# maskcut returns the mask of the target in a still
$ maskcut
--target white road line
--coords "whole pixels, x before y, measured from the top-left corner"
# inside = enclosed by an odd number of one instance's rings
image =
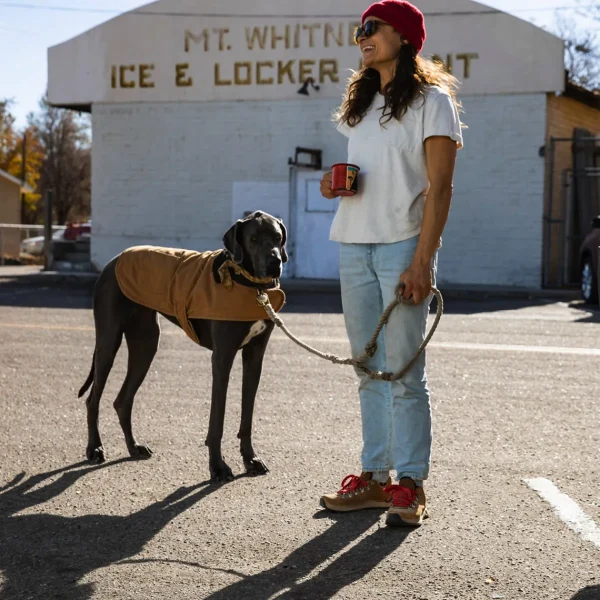
[[[594,348],[568,347],[542,346],[537,346],[506,344],[492,344],[460,342],[441,342],[431,341],[429,347],[434,348],[485,351],[518,352],[560,354],[588,356],[600,356],[600,349]],[[348,340],[344,338],[338,338],[316,337],[307,336],[300,339],[311,344],[317,343],[325,345],[328,344],[348,344]],[[279,340],[288,340],[287,336],[280,334],[275,334],[272,339]]]
[[[571,529],[576,532],[585,540],[593,544],[600,550],[600,529],[596,523],[582,510],[580,506],[567,495],[562,492],[549,480],[545,478],[535,478],[533,479],[524,479],[525,483],[538,493],[542,499],[549,503],[553,508],[558,517]]]
[[[594,348],[568,347],[542,346],[536,346],[505,344],[466,343],[460,342],[433,342],[432,340],[431,345],[438,348],[476,350],[518,352],[562,354],[593,356],[600,356],[600,349]]]
[[[596,348],[541,346],[536,346],[509,344],[494,344],[459,342],[447,342],[431,341],[429,347],[433,348],[482,351],[537,353],[557,354],[586,356],[600,356],[600,349]],[[57,325],[44,325],[17,323],[0,323],[0,328],[17,329],[77,331],[94,331],[94,327]],[[347,338],[312,336],[302,336],[301,340],[311,344],[321,344],[320,350],[327,351],[327,344],[336,345],[348,345]],[[284,334],[276,333],[272,340],[292,342]],[[170,331],[162,329],[161,335],[182,334],[184,333],[176,329]]]

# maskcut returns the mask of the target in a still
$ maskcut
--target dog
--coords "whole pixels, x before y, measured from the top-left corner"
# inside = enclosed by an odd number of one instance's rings
[[[274,326],[257,302],[245,307],[253,320],[228,319],[227,307],[220,298],[212,302],[208,318],[200,318],[158,308],[145,298],[143,291],[134,302],[132,294],[124,294],[124,276],[118,274],[127,256],[149,256],[151,260],[177,260],[177,271],[183,276],[182,285],[187,285],[185,266],[192,264],[187,257],[195,258],[196,253],[147,246],[127,250],[111,260],[101,272],[93,290],[93,308],[96,336],[91,372],[79,393],[80,398],[92,387],[86,402],[88,437],[86,456],[91,463],[101,464],[106,458],[98,427],[99,403],[116,355],[125,335],[129,354],[126,378],[114,404],[130,455],[135,459],[149,459],[153,453],[148,446],[138,443],[133,435],[131,417],[135,395],[144,380],[159,346],[160,330],[158,313],[185,330],[199,345],[212,351],[212,393],[208,432],[205,443],[208,448],[211,481],[217,483],[232,481],[233,473],[222,457],[221,449],[228,384],[232,366],[238,351],[242,352],[243,375],[241,424],[239,429],[240,449],[247,475],[262,475],[268,472],[267,466],[254,452],[251,439],[255,399],[261,376],[264,355]],[[227,294],[240,304],[239,298],[256,298],[259,291],[278,291],[283,264],[288,261],[286,227],[282,221],[262,211],[257,211],[233,224],[222,238],[224,249],[204,254],[209,257],[210,269],[202,275],[213,279],[219,294]],[[147,281],[156,288],[154,271],[144,262],[132,263],[131,277]],[[191,287],[192,294],[202,301],[202,289]],[[254,319],[256,309],[260,318]],[[213,318],[216,309],[219,318]]]

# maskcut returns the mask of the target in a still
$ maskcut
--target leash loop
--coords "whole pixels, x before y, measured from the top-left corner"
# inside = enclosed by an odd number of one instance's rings
[[[395,373],[393,372],[372,371],[366,365],[367,360],[375,355],[377,348],[377,339],[383,327],[387,324],[394,309],[401,304],[414,306],[413,298],[406,299],[401,296],[404,288],[404,283],[400,282],[396,289],[395,299],[390,303],[383,313],[374,334],[366,345],[364,354],[358,358],[345,358],[329,353],[322,352],[302,341],[290,332],[283,321],[277,314],[271,305],[267,294],[257,289],[257,302],[265,311],[271,320],[278,327],[295,343],[309,352],[334,364],[345,365],[350,365],[368,375],[371,379],[389,381],[395,381],[404,377],[417,361],[430,341],[438,326],[443,312],[443,297],[436,287],[431,287],[431,292],[437,299],[437,308],[435,320],[430,330],[413,357],[404,367]]]

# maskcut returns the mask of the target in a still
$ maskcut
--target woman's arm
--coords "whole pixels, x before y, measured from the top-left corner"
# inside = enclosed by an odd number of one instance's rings
[[[453,180],[457,151],[457,143],[449,137],[443,136],[428,137],[424,142],[428,175],[430,187],[425,201],[423,219],[419,242],[411,266],[401,276],[399,280],[405,284],[402,296],[407,299],[412,295],[414,302],[418,304],[428,296],[432,287],[431,272],[431,261],[440,241],[449,213],[453,190]]]

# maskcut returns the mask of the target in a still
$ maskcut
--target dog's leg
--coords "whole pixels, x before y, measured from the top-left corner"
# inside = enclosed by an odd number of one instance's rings
[[[136,443],[132,430],[131,414],[135,395],[145,378],[158,348],[160,336],[160,328],[157,312],[144,307],[138,307],[127,324],[125,335],[129,353],[128,360],[128,368],[125,380],[114,404],[124,434],[127,447],[132,458],[145,459],[151,458],[152,452],[149,447]]]
[[[209,465],[212,482],[220,483],[233,480],[233,474],[230,468],[223,460],[221,450],[221,443],[223,432],[227,392],[231,369],[237,352],[237,347],[230,345],[224,348],[215,348],[212,355],[212,393],[209,426],[206,444],[209,450]]]
[[[116,328],[111,331],[104,330],[97,337],[94,370],[94,379],[91,391],[86,403],[87,407],[88,442],[86,452],[87,459],[92,463],[97,464],[103,463],[106,459],[100,436],[98,424],[100,400],[115,358],[122,341],[122,331]]]
[[[242,393],[242,409],[240,429],[238,435],[240,442],[240,449],[247,474],[252,475],[260,475],[268,473],[268,469],[262,460],[255,455],[251,440],[253,415],[256,395],[261,377],[264,354],[268,343],[272,328],[271,326],[267,331],[250,342],[248,346],[244,347],[242,352],[243,370]]]

